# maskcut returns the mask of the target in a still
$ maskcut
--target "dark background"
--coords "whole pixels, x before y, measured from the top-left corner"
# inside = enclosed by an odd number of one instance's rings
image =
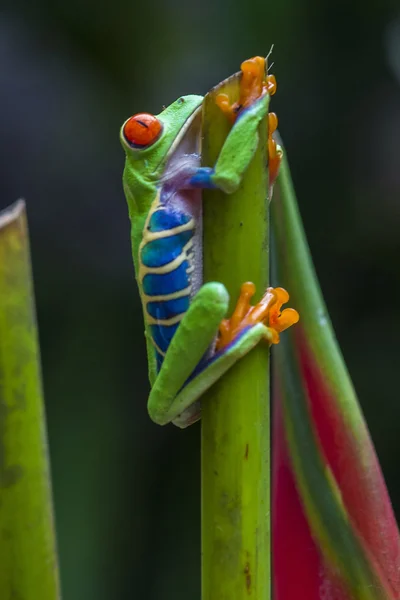
[[[182,432],[172,427],[158,428],[146,417],[147,369],[141,309],[133,277],[127,211],[121,185],[124,157],[117,138],[120,125],[130,114],[143,110],[156,112],[182,94],[203,92],[237,69],[244,58],[267,53],[272,43],[278,89],[272,105],[278,114],[315,263],[338,337],[371,429],[397,514],[400,510],[400,484],[398,480],[400,403],[398,396],[400,316],[400,7],[397,0],[331,2],[310,0],[192,2],[114,0],[103,7],[96,1],[15,0],[0,7],[0,209],[22,196],[27,199],[42,354],[64,600],[175,599],[199,598],[199,425]]]

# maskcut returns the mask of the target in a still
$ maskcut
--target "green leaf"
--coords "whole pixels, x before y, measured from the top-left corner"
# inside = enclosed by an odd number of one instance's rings
[[[284,334],[274,356],[275,399],[280,402],[276,412],[282,415],[284,433],[295,483],[311,534],[318,551],[322,569],[330,574],[331,582],[338,582],[345,594],[339,597],[374,600],[400,597],[400,553],[399,534],[388,495],[370,437],[347,370],[338,346],[320,290],[304,233],[286,159],[284,159],[278,179],[276,192],[271,209],[271,220],[274,236],[274,261],[277,280],[290,292],[291,304],[300,312],[300,323]],[[278,501],[274,506],[277,536],[285,516]],[[298,555],[299,564],[304,563],[304,573],[307,567],[307,552]],[[273,496],[279,500],[279,488]],[[280,590],[279,576],[275,586]],[[278,594],[278,598],[286,600],[286,596]]]
[[[0,599],[5,600],[57,600],[60,596],[50,488],[50,481],[36,322],[35,318],[25,206],[23,202],[19,202],[0,214]]]

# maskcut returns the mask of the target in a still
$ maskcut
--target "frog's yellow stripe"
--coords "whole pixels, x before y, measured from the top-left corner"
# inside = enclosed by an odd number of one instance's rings
[[[193,218],[185,224],[177,226],[172,228],[157,232],[152,232],[148,230],[149,223],[154,212],[159,211],[165,211],[165,206],[162,205],[160,199],[161,190],[159,189],[155,199],[152,203],[147,216],[142,234],[142,240],[139,246],[139,252],[145,244],[152,240],[170,236],[175,235],[188,230],[194,229],[195,223]]]
[[[141,262],[139,269],[139,279],[141,283],[146,274],[163,274],[170,273],[182,264],[189,257],[187,256],[188,250],[193,246],[193,241],[189,239],[189,242],[184,246],[180,255],[170,262],[162,266],[158,267],[147,267]]]
[[[183,317],[185,313],[181,313],[172,317],[168,319],[156,319],[147,313],[146,318],[146,322],[150,325],[168,326],[173,325],[180,322]]]
[[[142,301],[145,303],[155,301],[165,301],[172,300],[192,294],[191,293],[191,285],[181,290],[167,294],[161,295],[147,295],[142,292]]]
[[[165,357],[166,353],[167,352],[162,351],[156,343],[151,335],[150,334],[149,339],[150,341],[156,350],[161,356]]]
[[[175,235],[189,230],[194,229],[195,225],[194,219],[192,219],[185,224],[161,231],[155,232],[148,231],[146,227],[143,231],[142,241],[139,247],[140,250],[148,243],[157,239],[161,239]],[[156,210],[161,210],[158,206]]]

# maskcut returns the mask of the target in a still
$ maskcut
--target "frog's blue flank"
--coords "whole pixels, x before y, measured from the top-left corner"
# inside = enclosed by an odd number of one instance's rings
[[[159,369],[172,338],[183,316],[189,307],[191,290],[191,273],[193,269],[191,262],[193,238],[195,226],[194,218],[175,207],[163,203],[159,192],[150,210],[144,226],[141,243],[139,247],[139,258],[140,264],[139,279],[143,292],[143,302],[153,344],[156,350],[157,364]]]

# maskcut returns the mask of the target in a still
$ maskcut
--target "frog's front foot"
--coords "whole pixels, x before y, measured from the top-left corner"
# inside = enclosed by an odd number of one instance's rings
[[[242,111],[251,106],[254,102],[267,93],[271,96],[275,94],[277,87],[275,76],[271,74],[267,74],[266,61],[263,57],[256,56],[243,62],[241,66],[242,76],[240,82],[239,101],[231,103],[227,94],[219,94],[216,98],[216,103],[228,118],[234,123]],[[273,135],[277,128],[278,120],[275,113],[269,113],[268,118],[268,150],[269,182],[270,188],[274,183],[279,172],[279,168],[282,157],[282,150],[273,137]]]
[[[279,173],[279,169],[283,154],[282,148],[278,145],[276,141],[273,137],[273,135],[277,128],[278,124],[278,119],[276,114],[272,112],[268,114],[268,154],[269,182],[269,186],[272,187]]]
[[[266,332],[265,336],[269,343],[274,344],[279,343],[279,333],[298,322],[299,318],[299,314],[296,310],[289,308],[281,310],[282,304],[288,302],[289,298],[288,292],[282,288],[275,288],[269,287],[259,302],[254,306],[250,302],[255,293],[256,289],[254,283],[247,282],[242,285],[240,295],[233,313],[230,319],[224,319],[220,325],[216,349],[221,350],[229,344],[234,341],[236,337],[247,329],[259,323],[265,324]]]
[[[233,123],[241,112],[253,104],[258,99],[268,92],[271,96],[275,92],[276,84],[273,74],[266,77],[266,62],[264,58],[258,56],[247,60],[241,64],[241,68],[242,74],[240,82],[239,98],[238,101],[231,103],[227,94],[219,94],[216,98],[216,102],[219,107]]]

